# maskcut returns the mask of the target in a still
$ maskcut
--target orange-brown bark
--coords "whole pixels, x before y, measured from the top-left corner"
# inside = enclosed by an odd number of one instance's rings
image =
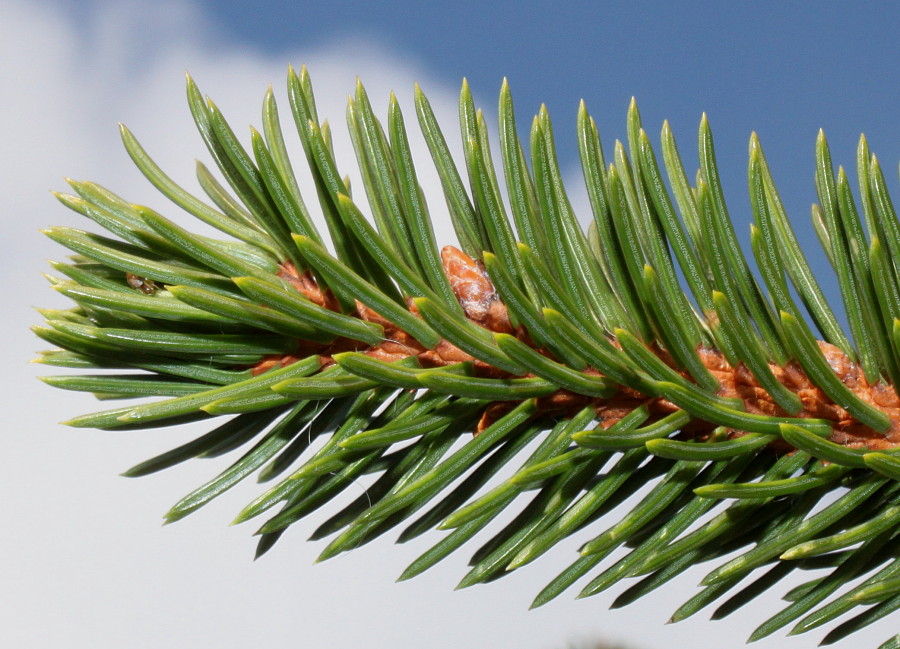
[[[718,350],[702,347],[697,350],[703,363],[720,382],[719,396],[741,399],[747,412],[779,417],[824,418],[833,422],[832,441],[848,447],[878,450],[900,446],[900,399],[892,387],[883,383],[869,384],[859,367],[834,345],[819,341],[819,346],[837,376],[856,395],[886,413],[893,427],[884,435],[860,423],[811,382],[799,365],[792,362],[783,367],[769,364],[777,379],[800,398],[804,408],[800,413],[791,415],[780,408],[743,364],[733,368]],[[294,354],[269,356],[253,368],[254,375],[288,364],[312,354],[319,354],[323,368],[333,364],[332,355],[343,351],[356,350],[389,363],[416,355],[423,367],[440,367],[465,361],[472,362],[476,375],[484,377],[511,378],[510,374],[473,357],[444,339],[428,350],[407,333],[358,301],[355,314],[364,320],[380,324],[385,329],[384,341],[374,347],[340,337],[329,345],[300,341]],[[441,253],[444,271],[467,319],[491,331],[511,334],[537,349],[524,329],[511,324],[506,307],[500,299],[482,264],[452,246],[446,246]],[[591,398],[562,389],[537,401],[539,413],[567,415],[590,405],[594,406],[603,427],[609,427],[640,405],[646,402],[654,420],[676,411],[677,407],[664,399],[641,394],[627,388],[622,388],[610,398]],[[278,274],[316,305],[338,311],[338,302],[330,291],[321,289],[309,271],[300,273],[289,263],[283,263]],[[513,402],[495,402],[486,407],[476,428],[477,434],[514,406]],[[713,428],[713,424],[697,420],[681,431],[687,437],[702,437]],[[666,363],[675,366],[665,350],[654,348],[654,352]],[[416,313],[415,305],[409,304],[411,312]],[[735,437],[744,433],[733,430]],[[551,356],[545,349],[541,353]]]

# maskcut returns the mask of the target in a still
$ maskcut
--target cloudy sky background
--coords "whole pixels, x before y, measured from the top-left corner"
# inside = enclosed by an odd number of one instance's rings
[[[425,3],[325,3],[310,8],[299,2],[65,2],[2,0],[0,6],[2,253],[0,260],[7,304],[2,321],[8,370],[2,376],[6,417],[0,441],[0,481],[5,511],[0,557],[0,644],[13,647],[391,646],[556,648],[601,638],[637,649],[739,647],[757,623],[777,609],[777,602],[756,602],[732,620],[710,624],[703,614],[674,626],[662,626],[673,609],[691,594],[702,570],[626,609],[608,612],[609,594],[574,602],[569,594],[539,611],[526,611],[535,593],[575,555],[562,552],[492,585],[453,592],[466,563],[463,552],[409,583],[393,584],[405,565],[438,538],[435,534],[396,548],[389,537],[327,563],[312,565],[323,544],[308,544],[299,528],[286,536],[266,558],[253,564],[252,527],[227,527],[235,512],[258,491],[245,484],[177,525],[160,527],[160,517],[179,497],[223,468],[223,463],[196,462],[139,481],[117,477],[127,467],[191,437],[193,430],[114,433],[64,428],[56,423],[94,407],[88,396],[52,390],[30,377],[43,372],[25,364],[43,345],[26,330],[39,319],[31,306],[65,307],[40,276],[63,251],[37,232],[53,224],[85,227],[79,217],[56,204],[47,189],[65,189],[65,176],[99,182],[131,200],[175,213],[142,179],[119,144],[116,122],[126,122],[164,169],[191,188],[195,157],[206,158],[184,102],[183,73],[188,70],[238,130],[258,119],[264,89],[272,82],[286,114],[283,89],[287,62],[309,65],[322,116],[330,117],[345,170],[354,160],[343,130],[345,99],[359,74],[376,106],[385,107],[389,90],[397,91],[409,125],[413,124],[412,83],[423,85],[449,135],[456,132],[456,95],[461,77],[468,76],[478,103],[493,117],[502,76],[510,77],[522,132],[542,101],[550,108],[576,204],[583,205],[575,161],[574,116],[579,98],[585,98],[608,148],[624,134],[624,113],[631,95],[637,96],[647,130],[653,135],[668,117],[690,168],[700,112],[710,114],[730,207],[742,237],[747,236],[746,147],[750,130],[759,132],[789,211],[808,238],[815,132],[824,126],[836,162],[852,168],[858,132],[865,131],[896,195],[900,139],[896,29],[900,12],[895,7],[864,9],[822,1],[812,15],[778,3],[692,3],[688,11],[657,3],[454,3],[453,11]],[[420,142],[416,157],[434,213],[442,214],[440,194]],[[893,630],[890,619],[838,646],[876,646]],[[821,634],[758,642],[762,649],[806,647]],[[810,238],[811,256],[825,277],[832,277]]]

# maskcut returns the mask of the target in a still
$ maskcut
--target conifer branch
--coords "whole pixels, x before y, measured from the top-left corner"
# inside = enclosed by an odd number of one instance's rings
[[[640,578],[614,600],[614,608],[636,600],[696,564],[746,548],[708,573],[703,590],[673,613],[678,621],[717,601],[714,619],[732,613],[794,570],[827,567],[832,572],[788,593],[789,605],[754,631],[752,641],[792,624],[794,634],[842,618],[824,640],[830,643],[893,612],[898,605],[900,483],[900,229],[879,163],[862,138],[857,159],[861,217],[843,168],[835,174],[824,134],[817,139],[815,229],[836,274],[851,331],[845,333],[812,274],[782,205],[757,136],[751,136],[748,181],[752,212],[751,243],[760,283],[744,255],[725,203],[709,123],[704,115],[699,132],[700,169],[692,186],[668,125],[661,132],[661,167],[633,102],[627,114],[628,146],[617,142],[607,164],[595,123],[582,103],[577,122],[579,150],[594,221],[584,232],[565,191],[546,108],[535,117],[527,146],[518,137],[510,89],[504,81],[499,106],[501,169],[494,169],[486,123],[464,83],[459,106],[466,169],[457,169],[425,95],[416,87],[416,114],[443,185],[444,199],[461,247],[438,248],[399,105],[392,95],[386,125],[377,120],[361,82],[349,104],[347,118],[367,205],[355,200],[334,159],[327,124],[319,121],[308,73],[288,74],[289,101],[328,234],[320,233],[291,166],[272,90],[264,98],[262,126],[245,149],[213,102],[188,78],[188,105],[224,183],[201,163],[197,175],[207,198],[194,197],[163,172],[124,125],[122,141],[141,173],[177,206],[231,238],[205,237],[92,183],[69,182],[75,194],[57,194],[60,201],[108,231],[113,237],[57,227],[45,233],[75,253],[50,284],[77,304],[69,310],[44,310],[36,334],[54,346],[38,362],[90,372],[43,379],[54,387],[91,392],[101,400],[164,397],[73,418],[72,426],[123,430],[211,420],[213,430],[124,472],[144,476],[193,458],[218,456],[248,446],[229,468],[176,503],[165,520],[187,516],[252,473],[273,485],[237,514],[236,523],[264,516],[257,554],[266,552],[286,530],[368,475],[367,493],[321,523],[312,538],[332,537],[322,559],[353,549],[404,523],[401,542],[437,527],[444,536],[400,576],[411,579],[462,546],[527,492],[531,501],[475,553],[461,587],[489,581],[538,559],[564,538],[586,531],[579,557],[535,598],[541,606],[605,563],[578,595],[594,595],[628,578]],[[619,521],[590,537],[593,521],[615,509]],[[650,482],[654,486],[627,512],[623,502]],[[506,465],[518,466],[507,479],[494,478]]]

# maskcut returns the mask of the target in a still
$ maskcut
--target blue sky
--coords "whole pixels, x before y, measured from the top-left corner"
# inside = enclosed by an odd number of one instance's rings
[[[344,2],[312,3],[283,0],[262,3],[202,0],[192,3],[201,12],[210,32],[234,45],[275,56],[347,42],[346,60],[354,60],[354,43],[364,38],[424,67],[431,77],[453,86],[465,75],[484,104],[493,107],[502,77],[509,77],[524,125],[542,101],[548,104],[562,131],[572,122],[577,102],[583,98],[606,130],[618,135],[629,97],[636,95],[649,131],[656,131],[662,119],[669,119],[685,140],[690,137],[702,111],[709,113],[723,146],[745,142],[751,128],[761,133],[773,159],[796,159],[811,148],[817,128],[824,127],[838,152],[852,146],[863,129],[888,159],[895,159],[900,140],[894,110],[898,101],[897,79],[900,68],[896,39],[900,7],[893,3],[816,2],[814,10],[805,2],[698,2],[676,3],[640,0],[629,2]],[[83,18],[103,9],[104,3],[73,3],[72,15]],[[560,138],[563,152],[574,155],[573,138]],[[741,159],[737,150],[727,157]]]
[[[313,47],[364,35],[405,57],[412,57],[451,86],[465,75],[487,105],[493,105],[500,80],[506,75],[512,84],[525,122],[541,102],[547,103],[563,129],[573,118],[577,102],[583,98],[598,118],[618,132],[628,98],[636,95],[647,123],[654,131],[665,117],[688,139],[701,111],[709,112],[720,138],[745,140],[750,129],[758,130],[778,158],[787,150],[795,157],[811,144],[817,129],[823,126],[839,148],[853,145],[861,129],[884,148],[900,146],[895,116],[900,68],[896,39],[900,9],[895,3],[816,2],[751,2],[481,2],[308,3],[284,0],[267,3],[260,10],[255,3],[201,0],[201,4],[220,25],[223,33],[236,42],[276,54],[300,45]],[[563,145],[569,153],[575,152],[570,142]]]
[[[410,95],[414,80],[428,92],[448,136],[456,132],[455,100],[462,76],[468,77],[478,102],[493,120],[501,79],[509,77],[523,134],[542,101],[551,111],[568,184],[579,194],[574,127],[577,102],[584,97],[608,148],[625,133],[625,110],[634,95],[652,140],[669,118],[689,167],[696,164],[696,130],[702,111],[711,117],[728,203],[740,237],[747,238],[746,160],[749,134],[758,131],[783,198],[818,272],[835,300],[832,277],[809,227],[815,133],[824,127],[836,162],[853,169],[857,138],[863,130],[881,161],[895,198],[900,154],[900,59],[897,41],[900,10],[894,3],[670,2],[316,3],[159,0],[4,0],[0,5],[0,117],[7,126],[0,166],[3,209],[0,270],[11,293],[2,326],[14,370],[3,374],[4,395],[20,407],[8,410],[0,446],[0,482],[10,529],[0,542],[0,572],[16,596],[0,609],[0,637],[14,647],[388,646],[405,647],[515,646],[527,649],[554,649],[601,637],[631,649],[739,647],[757,622],[777,610],[777,602],[756,602],[733,620],[709,624],[704,615],[666,628],[666,616],[691,593],[703,570],[629,608],[608,613],[609,596],[574,602],[570,597],[536,611],[526,610],[535,592],[568,563],[577,544],[494,585],[453,592],[465,567],[462,555],[401,586],[392,583],[408,562],[436,540],[434,536],[396,548],[390,538],[328,563],[311,565],[322,546],[305,542],[302,533],[288,535],[265,560],[252,564],[252,528],[227,526],[237,509],[258,492],[246,484],[179,524],[161,528],[159,518],[179,497],[223,468],[200,462],[138,481],[120,478],[123,469],[191,437],[183,431],[120,434],[68,429],[56,423],[95,407],[85,395],[56,392],[18,371],[40,346],[27,329],[39,320],[30,306],[68,307],[45,286],[46,259],[65,254],[36,231],[53,224],[88,227],[48,196],[47,189],[65,189],[64,176],[98,181],[130,199],[173,213],[132,167],[118,140],[116,121],[126,122],[165,170],[191,187],[194,157],[205,157],[184,103],[183,72],[187,68],[242,135],[246,124],[259,122],[259,106],[267,83],[282,97],[286,63],[309,63],[321,108],[335,127],[337,154],[352,166],[353,154],[343,133],[344,101],[359,73],[375,105],[385,109],[390,88],[398,91],[408,122],[414,121]],[[435,214],[442,201],[421,142],[413,152]],[[893,630],[889,621],[837,647],[876,646]],[[759,649],[802,649],[822,635],[759,642]]]
[[[561,162],[578,179],[574,119],[579,100],[585,99],[609,150],[616,138],[624,138],[624,116],[630,97],[636,96],[646,130],[655,139],[664,120],[669,120],[687,161],[695,160],[696,129],[702,112],[708,113],[715,134],[722,175],[740,235],[745,236],[747,141],[752,130],[758,133],[788,209],[802,237],[812,237],[808,206],[815,200],[813,148],[818,128],[824,128],[836,163],[852,168],[859,134],[866,133],[873,151],[885,161],[900,160],[900,124],[895,117],[900,98],[900,59],[896,43],[900,6],[894,3],[798,2],[666,2],[642,0],[627,2],[408,2],[374,3],[354,1],[314,3],[280,0],[263,3],[199,0],[175,5],[192,7],[207,29],[198,39],[230,44],[230,48],[293,60],[296,50],[340,49],[346,63],[365,62],[368,48],[375,48],[411,65],[430,81],[455,90],[466,76],[481,107],[494,113],[501,80],[507,76],[513,90],[521,132],[526,133],[540,104],[547,104],[554,119]],[[71,14],[85,20],[116,3],[77,2],[66,5]],[[810,256],[815,268],[831,273],[814,240]],[[376,106],[387,100],[372,94]]]

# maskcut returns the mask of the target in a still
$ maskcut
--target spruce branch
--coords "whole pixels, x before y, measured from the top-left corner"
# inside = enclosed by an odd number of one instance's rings
[[[238,513],[236,523],[263,517],[257,554],[266,552],[288,528],[317,511],[363,476],[370,476],[367,492],[319,525],[312,538],[333,537],[321,557],[336,556],[404,524],[400,542],[438,527],[444,536],[400,575],[408,580],[453,553],[527,493],[531,500],[475,554],[460,587],[490,581],[536,560],[569,536],[586,531],[579,557],[536,597],[534,606],[544,605],[606,562],[578,595],[595,595],[628,578],[638,579],[612,603],[615,608],[640,598],[692,566],[744,549],[703,578],[704,589],[673,613],[678,621],[716,602],[715,619],[732,613],[794,571],[826,567],[831,572],[787,593],[788,606],[754,631],[752,641],[790,625],[796,634],[842,618],[824,640],[830,643],[893,612],[898,606],[900,457],[900,230],[880,165],[861,138],[857,158],[860,211],[843,168],[835,173],[824,134],[817,138],[815,230],[837,276],[850,330],[847,336],[808,266],[755,134],[749,151],[750,240],[761,283],[743,253],[724,199],[709,122],[704,115],[699,129],[699,170],[692,186],[667,123],[661,131],[661,166],[633,101],[627,115],[627,145],[617,142],[607,162],[596,125],[582,102],[577,118],[577,143],[594,220],[583,230],[562,183],[549,113],[542,107],[525,142],[517,134],[512,95],[504,81],[499,106],[500,170],[494,167],[486,123],[464,82],[459,110],[466,169],[457,168],[425,95],[416,87],[416,116],[437,168],[460,247],[438,247],[412,158],[404,117],[393,94],[382,125],[359,82],[346,112],[367,205],[355,200],[334,159],[327,123],[320,122],[306,68],[288,73],[289,103],[328,233],[320,233],[293,171],[272,89],[264,96],[262,122],[245,149],[217,107],[188,76],[188,105],[224,183],[200,163],[197,176],[207,199],[193,196],[164,173],[126,127],[120,128],[126,149],[146,178],[177,206],[230,238],[207,238],[93,183],[69,181],[74,194],[56,194],[61,203],[92,220],[112,237],[56,226],[45,233],[76,254],[54,266],[53,288],[76,302],[69,310],[44,310],[36,334],[54,346],[38,362],[90,372],[44,378],[54,387],[91,392],[101,400],[164,397],[77,417],[69,425],[123,431],[214,419],[212,431],[125,471],[126,476],[146,475],[193,458],[240,454],[229,468],[176,503],[165,520],[183,518],[253,473],[270,487]],[[614,510],[618,519],[607,530],[587,532],[598,517]],[[654,488],[629,510],[624,501],[650,482]]]

